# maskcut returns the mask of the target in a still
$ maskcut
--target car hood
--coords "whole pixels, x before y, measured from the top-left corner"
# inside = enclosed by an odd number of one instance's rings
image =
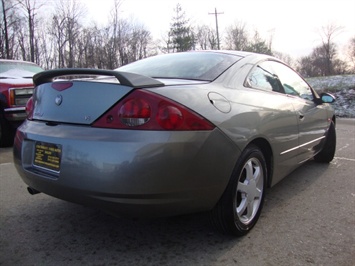
[[[32,87],[33,83],[32,78],[5,78],[0,76],[0,83],[3,84],[18,85],[22,85],[26,84],[27,85],[31,85]]]
[[[0,79],[24,79],[32,79],[32,78],[35,73],[33,72],[28,71],[20,69],[12,69],[5,72],[0,73]]]

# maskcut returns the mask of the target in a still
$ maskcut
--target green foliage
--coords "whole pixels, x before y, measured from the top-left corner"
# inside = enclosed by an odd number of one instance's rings
[[[169,33],[169,39],[167,43],[167,48],[168,52],[180,52],[184,51],[193,50],[195,46],[195,39],[194,35],[193,30],[189,25],[189,21],[185,17],[185,12],[183,12],[180,4],[177,4],[175,9],[176,15],[173,19]]]
[[[270,48],[266,43],[265,41],[257,41],[259,42],[251,43],[245,48],[245,51],[257,53],[264,54],[272,55],[272,52]]]
[[[251,39],[244,23],[239,23],[227,29],[227,34],[226,41],[227,49],[252,52],[256,53],[272,55],[271,45],[269,45],[266,41],[261,38],[258,31],[254,31],[254,35]]]

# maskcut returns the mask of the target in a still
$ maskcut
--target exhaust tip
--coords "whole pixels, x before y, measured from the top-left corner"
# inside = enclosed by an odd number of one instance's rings
[[[36,195],[35,194],[41,193],[41,192],[33,188],[29,187],[27,187],[28,192],[32,195]]]

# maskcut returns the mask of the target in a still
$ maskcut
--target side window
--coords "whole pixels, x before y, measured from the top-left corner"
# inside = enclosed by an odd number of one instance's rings
[[[283,93],[283,89],[281,84],[277,76],[272,72],[274,72],[271,67],[268,61],[265,61],[255,66],[249,75],[247,79],[247,82],[250,87],[263,90],[268,91],[280,92]]]
[[[314,98],[311,88],[308,85],[297,73],[287,66],[280,63],[275,62],[274,68],[280,80],[286,94],[297,96],[301,98],[309,100],[313,100]]]

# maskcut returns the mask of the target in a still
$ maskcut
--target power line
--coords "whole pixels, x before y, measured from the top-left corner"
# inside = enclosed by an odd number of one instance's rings
[[[218,15],[223,14],[225,13],[223,12],[218,13],[216,8],[215,7],[215,12],[213,13],[207,13],[210,15],[215,15],[216,26],[217,40],[217,45],[219,51],[220,49],[219,33],[218,26]]]

